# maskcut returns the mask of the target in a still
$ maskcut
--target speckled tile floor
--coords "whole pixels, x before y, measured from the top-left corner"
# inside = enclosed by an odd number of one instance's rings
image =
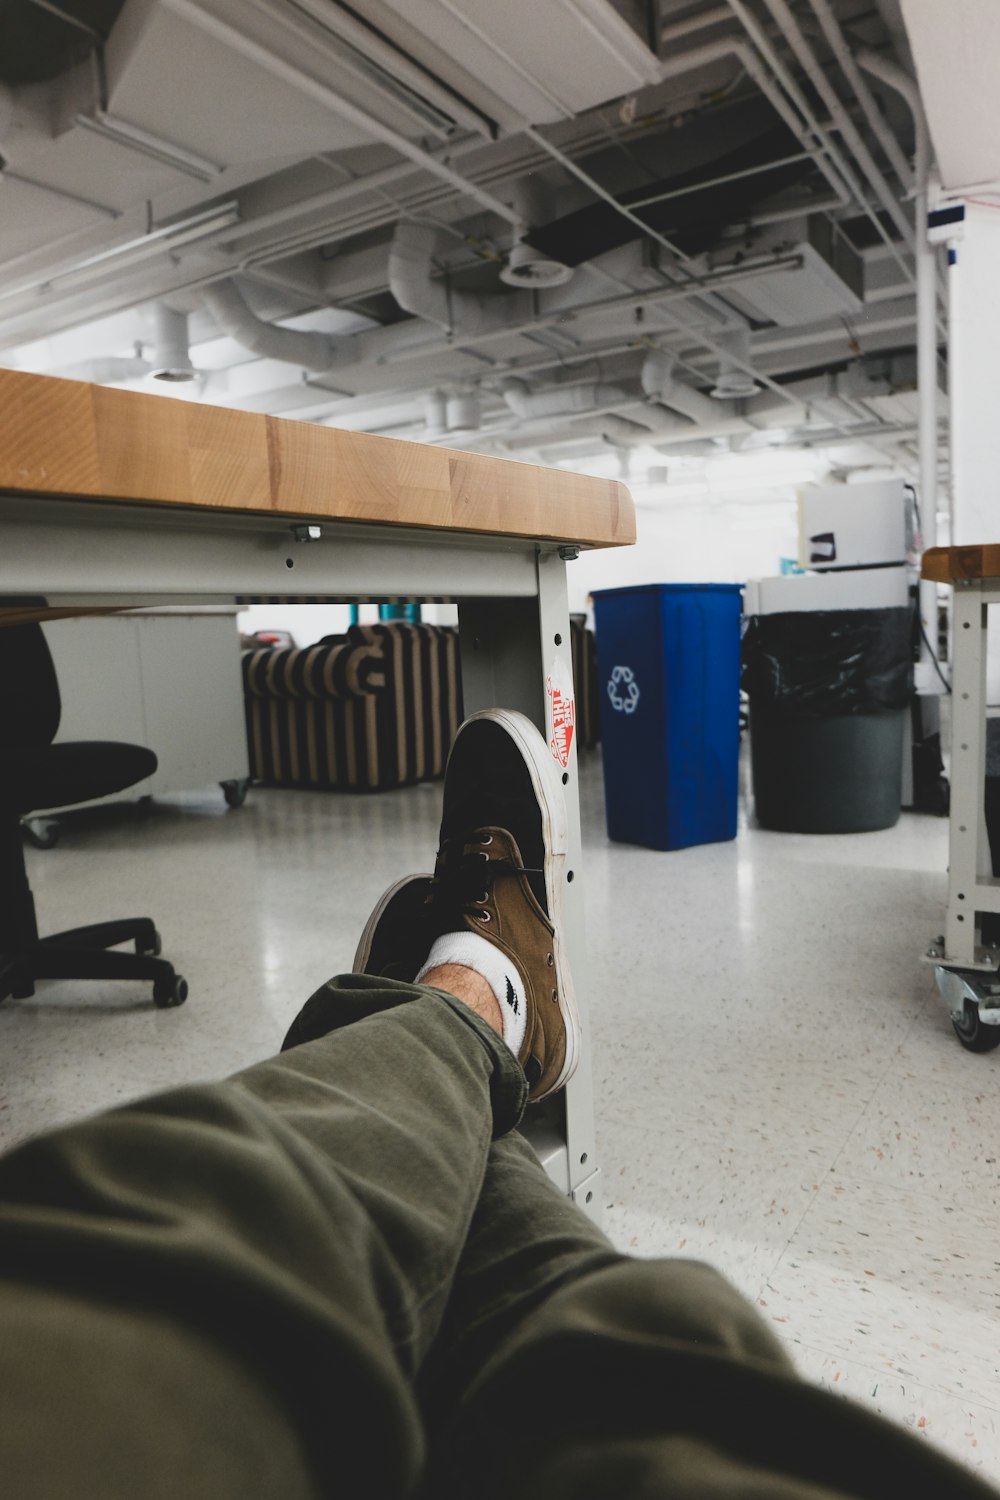
[[[691,1255],[716,1263],[761,1309],[806,1375],[877,1408],[995,1480],[1000,1478],[1000,1053],[973,1057],[959,1047],[919,952],[940,927],[945,895],[946,823],[910,814],[885,833],[825,838],[768,834],[744,819],[737,842],[663,855],[607,842],[599,762],[591,756],[582,770],[594,1073],[606,1229],[635,1255]],[[434,846],[440,791],[427,786],[368,799],[254,790],[242,810],[227,811],[216,789],[162,801],[144,821],[128,809],[99,811],[68,825],[56,851],[28,853],[42,929],[132,912],[151,912],[193,993],[185,1008],[164,1013],[103,985],[47,984],[33,1000],[0,1005],[0,1145],[156,1087],[224,1074],[273,1051],[302,998],[331,972],[349,965],[358,931],[381,889],[400,872],[426,868]]]

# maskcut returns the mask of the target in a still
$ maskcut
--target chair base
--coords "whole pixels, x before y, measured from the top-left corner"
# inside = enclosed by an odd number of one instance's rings
[[[24,999],[34,994],[36,980],[69,978],[88,979],[152,980],[154,1004],[164,1008],[180,1005],[187,997],[187,983],[167,960],[158,957],[161,950],[160,937],[151,919],[142,917],[95,924],[50,935],[18,951],[0,953],[0,1001],[7,998]],[[136,953],[107,951],[126,941],[134,941]]]

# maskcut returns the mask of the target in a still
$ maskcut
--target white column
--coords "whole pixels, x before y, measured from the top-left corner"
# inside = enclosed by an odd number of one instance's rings
[[[1000,208],[967,202],[962,237],[955,242],[950,258],[949,366],[951,413],[953,538],[955,545],[1000,542]],[[994,630],[987,670],[987,704],[1000,706],[1000,643]]]

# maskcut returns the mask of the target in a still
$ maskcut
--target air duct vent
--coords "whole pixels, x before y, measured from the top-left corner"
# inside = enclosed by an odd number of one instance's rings
[[[562,285],[570,279],[573,273],[571,268],[558,261],[549,258],[542,252],[534,249],[522,240],[517,243],[511,251],[507,263],[500,272],[500,279],[506,284],[516,288],[543,289]]]

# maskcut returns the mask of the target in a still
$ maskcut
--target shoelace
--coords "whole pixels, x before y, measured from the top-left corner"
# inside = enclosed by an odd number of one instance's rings
[[[482,906],[492,893],[496,880],[501,877],[542,874],[543,870],[523,866],[509,859],[485,860],[476,853],[466,853],[458,860],[447,858],[448,847],[447,843],[440,852],[436,868],[443,872],[432,877],[426,899],[426,903],[442,910],[482,917]]]

